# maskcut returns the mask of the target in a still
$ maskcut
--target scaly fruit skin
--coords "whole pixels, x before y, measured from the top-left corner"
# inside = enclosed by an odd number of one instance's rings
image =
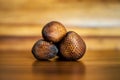
[[[61,55],[64,59],[69,60],[77,60],[81,58],[84,54],[86,50],[86,45],[84,41],[82,39],[76,32],[70,31],[69,31],[61,42],[59,47]]]
[[[53,44],[48,42],[41,39],[42,40],[38,40],[34,45],[32,49],[32,52],[35,58],[39,60],[48,60],[53,58],[57,55],[58,51],[57,47]]]
[[[66,34],[67,33],[66,29],[61,23],[56,21],[51,21],[53,22],[50,22],[44,26],[44,28],[42,30],[42,35],[45,40],[51,42],[56,43],[60,41]]]

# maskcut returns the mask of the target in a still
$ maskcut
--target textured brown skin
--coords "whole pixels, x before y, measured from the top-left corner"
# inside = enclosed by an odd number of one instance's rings
[[[42,40],[38,40],[34,45],[32,49],[32,52],[35,58],[39,60],[48,60],[53,58],[57,55],[58,51],[57,47],[53,44],[48,42],[41,39]]]
[[[50,22],[44,26],[43,30],[42,31],[42,35],[46,41],[52,42],[55,43],[59,42],[66,34],[67,32],[65,28],[61,23],[56,21],[51,21],[53,22]]]
[[[86,50],[86,44],[85,43],[80,36],[76,33],[72,31],[69,31],[61,42],[59,47],[61,55],[63,58],[63,59],[70,60],[77,60],[81,58],[84,54]]]

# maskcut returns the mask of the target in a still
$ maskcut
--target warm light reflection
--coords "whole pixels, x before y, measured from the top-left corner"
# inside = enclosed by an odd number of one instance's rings
[[[32,66],[33,66],[32,70],[34,75],[37,77],[35,78],[41,78],[45,80],[49,80],[47,79],[53,80],[51,79],[60,80],[64,80],[62,79],[70,80],[74,80],[78,79],[80,80],[84,80],[85,75],[86,71],[86,69],[84,63],[80,61],[81,62],[76,62],[72,61],[74,62],[68,62],[64,61],[60,62],[62,61],[58,62],[49,62],[41,61],[43,62],[39,61],[35,61]]]

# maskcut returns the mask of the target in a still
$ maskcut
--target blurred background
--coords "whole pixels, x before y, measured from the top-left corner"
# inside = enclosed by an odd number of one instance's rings
[[[85,40],[87,47],[88,50],[120,50],[120,0],[0,0],[0,50],[31,50],[31,49],[33,45],[37,40],[41,38],[41,30],[43,26],[47,23],[51,21],[58,21],[65,25],[68,31],[71,30],[71,31],[75,31],[80,34],[83,39]]]
[[[120,80],[120,0],[0,0],[0,80]],[[60,61],[56,59],[56,61],[37,61],[34,57],[31,52],[31,49],[33,45],[38,39],[42,38],[41,33],[42,28],[46,24],[51,21],[58,21],[62,23],[66,27],[68,31],[74,31],[78,33],[85,41],[87,46],[87,50],[84,57],[78,61]]]

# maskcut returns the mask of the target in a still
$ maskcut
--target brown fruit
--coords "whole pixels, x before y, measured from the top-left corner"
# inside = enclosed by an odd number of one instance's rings
[[[54,58],[58,52],[58,51],[57,47],[53,44],[48,42],[41,39],[42,40],[38,40],[34,45],[32,49],[32,52],[35,58],[39,60],[46,60]]]
[[[69,31],[61,42],[59,48],[60,48],[60,52],[63,58],[67,60],[77,60],[81,58],[84,54],[86,50],[86,46],[85,43],[80,36],[76,33],[72,31]]]
[[[55,43],[59,42],[66,34],[67,32],[64,26],[60,23],[56,21],[51,21],[53,22],[50,22],[44,26],[43,31],[42,29],[42,34],[45,40],[48,41]]]

